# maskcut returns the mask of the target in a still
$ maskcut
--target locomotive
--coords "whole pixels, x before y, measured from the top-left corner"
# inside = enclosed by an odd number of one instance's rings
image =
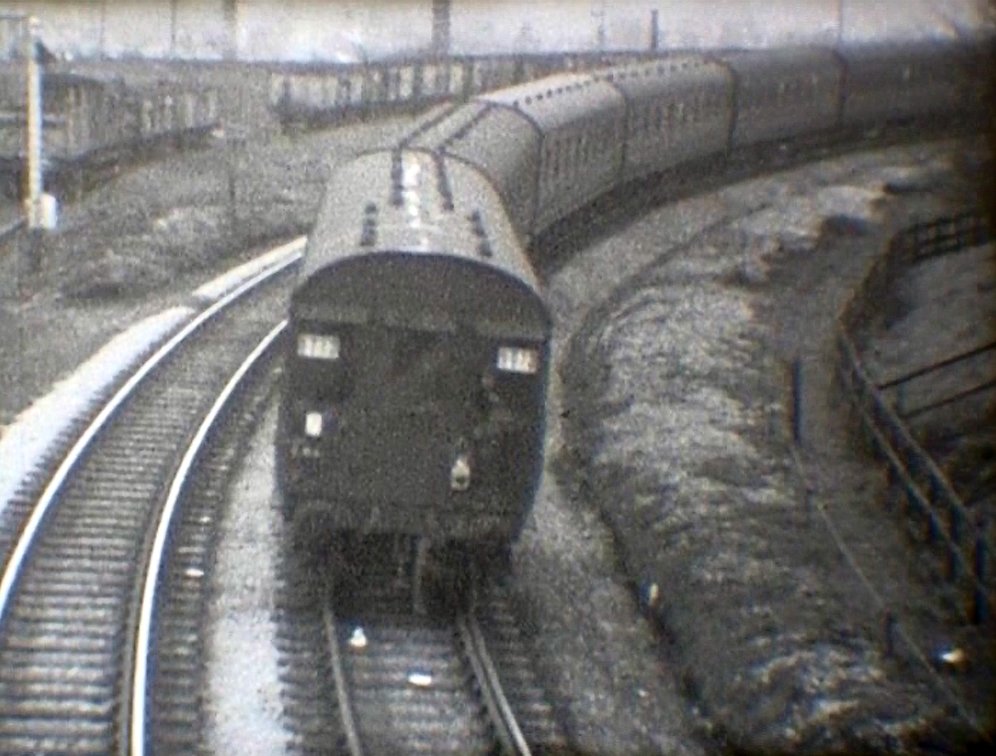
[[[278,441],[279,476],[287,512],[300,530],[330,534],[342,554],[373,536],[407,540],[415,551],[418,576],[431,553],[448,555],[440,574],[480,573],[500,564],[524,524],[542,471],[544,404],[549,358],[550,320],[527,249],[531,238],[601,195],[639,178],[752,145],[936,115],[952,119],[973,109],[966,49],[918,44],[850,51],[788,50],[699,55],[681,54],[578,74],[565,73],[491,93],[435,111],[392,148],[359,156],[335,175],[328,186],[290,305],[290,336]]]

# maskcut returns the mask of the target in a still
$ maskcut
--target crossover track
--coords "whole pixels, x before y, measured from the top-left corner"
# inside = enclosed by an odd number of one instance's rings
[[[170,656],[161,656],[156,640],[170,635],[156,627],[163,604],[158,592],[176,546],[174,535],[189,474],[196,469],[206,441],[239,388],[277,339],[282,326],[274,327],[287,301],[282,272],[295,261],[290,260],[252,279],[200,315],[145,362],[109,400],[56,469],[17,531],[0,580],[0,752],[142,752],[150,745],[147,706],[154,699],[147,685],[155,679],[154,658],[166,675]],[[169,617],[178,613],[171,602]],[[196,568],[185,573],[196,579]]]

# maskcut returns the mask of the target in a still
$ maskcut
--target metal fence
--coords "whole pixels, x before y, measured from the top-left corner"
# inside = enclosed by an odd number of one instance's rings
[[[992,570],[992,548],[986,513],[969,509],[947,477],[886,398],[866,370],[852,336],[856,324],[866,317],[877,292],[884,290],[903,267],[927,258],[984,244],[990,239],[990,230],[982,213],[971,211],[909,228],[892,239],[887,252],[875,265],[844,314],[838,331],[839,375],[872,444],[887,466],[891,484],[902,491],[904,501],[903,514],[922,526],[925,541],[943,554],[946,577],[965,599],[966,615],[977,624],[990,619],[993,599]]]
[[[900,262],[907,264],[916,263],[928,258],[981,245],[990,241],[991,229],[989,224],[979,211],[971,210],[954,216],[942,218],[931,222],[916,224],[897,235],[890,244],[891,249],[890,254],[896,255]]]

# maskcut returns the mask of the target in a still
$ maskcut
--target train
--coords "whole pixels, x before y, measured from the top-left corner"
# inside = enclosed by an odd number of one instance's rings
[[[508,553],[529,515],[543,469],[545,396],[550,366],[551,319],[537,274],[532,239],[606,193],[693,162],[764,144],[937,117],[950,122],[973,113],[981,98],[972,81],[974,52],[959,46],[920,43],[852,50],[809,49],[674,55],[580,73],[563,73],[481,95],[431,112],[396,143],[355,157],[330,179],[290,302],[288,348],[285,358],[277,437],[279,487],[285,512],[296,534],[322,534],[324,546],[351,563],[369,552],[409,553],[413,580],[427,591],[455,591],[458,577],[491,575],[507,566]]]

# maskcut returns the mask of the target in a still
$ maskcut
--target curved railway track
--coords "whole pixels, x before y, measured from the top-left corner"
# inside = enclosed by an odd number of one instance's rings
[[[256,277],[203,313],[160,348],[127,379],[85,427],[74,426],[80,437],[53,470],[35,475],[36,491],[24,491],[18,518],[4,522],[7,551],[0,587],[0,752],[113,752],[138,754],[161,748],[191,752],[203,746],[203,619],[218,516],[234,466],[271,389],[275,372],[262,369],[282,333],[286,291],[277,282],[291,260]],[[314,684],[332,694],[332,703],[316,714],[310,729],[287,707],[304,749],[376,753],[386,746],[419,752],[529,753],[531,743],[545,751],[566,749],[566,742],[534,674],[531,659],[507,600],[496,593],[478,608],[491,623],[486,634],[477,617],[466,616],[451,622],[411,614],[412,596],[387,579],[388,590],[364,594],[363,619],[370,639],[359,655],[354,624],[337,620],[330,602],[316,602],[285,616],[297,630],[308,627],[300,611],[311,615],[314,641],[284,650],[285,669],[300,665],[320,674]],[[285,675],[287,701],[310,698],[290,675]]]
[[[239,298],[263,282],[262,276],[212,307],[160,350],[113,396],[45,484],[40,474],[36,481],[41,494],[23,497],[38,503],[0,533],[0,552],[5,560],[0,585],[0,751],[141,751],[153,744],[184,751],[201,747],[196,677],[206,576],[214,530],[212,520],[239,444],[231,438],[205,450],[204,443],[239,383],[231,378],[253,370],[242,360],[248,352],[263,360],[286,302],[285,292],[261,294],[262,302],[244,303]],[[286,710],[300,750],[328,750],[330,743],[354,753],[404,750],[470,753],[568,750],[537,684],[514,618],[502,597],[488,596],[476,610],[488,618],[486,635],[479,620],[469,616],[453,624],[410,614],[411,597],[363,595],[384,605],[365,609],[363,618],[337,619],[331,602],[299,607],[279,596]],[[185,474],[199,470],[208,473],[190,485]],[[239,437],[237,420],[226,436]]]
[[[272,327],[283,309],[286,292],[277,284],[292,259],[255,277],[202,313],[144,363],[103,407],[53,473],[24,521],[4,524],[16,532],[0,581],[0,750],[7,752],[65,751],[106,753],[143,750],[147,743],[150,661],[157,657],[156,609],[179,500],[205,439],[250,368],[266,353],[280,331]],[[167,654],[159,664],[168,669]]]

